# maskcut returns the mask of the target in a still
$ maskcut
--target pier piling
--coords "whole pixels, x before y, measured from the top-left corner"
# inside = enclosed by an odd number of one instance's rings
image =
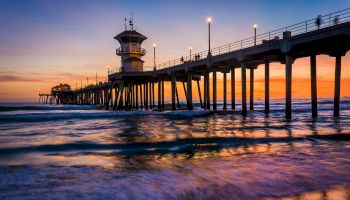
[[[334,116],[337,117],[339,116],[340,100],[340,90],[341,72],[341,55],[336,55],[335,74],[335,81],[334,98]]]
[[[231,67],[231,109],[234,110],[235,110],[235,67]]]
[[[213,110],[216,111],[217,109],[217,74],[215,68],[213,71],[213,83],[212,81],[213,87]]]
[[[201,108],[203,108],[202,96],[201,93],[200,84],[198,80],[196,81],[197,83],[198,92],[200,103]]]
[[[254,110],[254,68],[252,65],[250,68],[250,109],[251,111]]]
[[[269,114],[270,110],[270,90],[269,92],[270,86],[270,66],[269,61],[266,60],[265,63],[265,105],[264,103],[265,107],[264,112],[265,114]]]
[[[242,90],[242,114],[244,117],[247,113],[247,104],[246,100],[247,102],[246,95],[246,65],[245,63],[241,63],[241,74]]]
[[[187,94],[186,92],[187,100],[187,107],[190,111],[191,110],[193,109],[192,94],[192,74],[193,73],[189,72],[187,74]]]
[[[316,55],[311,55],[310,58],[310,63],[311,73],[310,71],[311,79],[311,93],[312,111],[312,117],[315,118],[316,118],[318,114],[317,107],[317,80],[316,63]]]
[[[158,105],[158,111],[162,111],[161,94],[162,96],[161,92],[162,88],[161,90],[161,82],[159,79],[158,84],[158,103],[157,101]]]
[[[171,88],[172,102],[171,100],[172,104],[172,110],[176,110],[175,100],[176,92],[175,93],[176,87],[176,75],[174,74],[172,74]]]
[[[227,100],[226,95],[227,91],[226,84],[226,73],[228,72],[224,71],[223,74],[223,110],[227,110]]]
[[[286,119],[291,119],[292,103],[292,58],[290,55],[286,55],[285,60],[286,58],[285,63],[286,67],[285,71],[286,75],[286,106],[285,111]]]

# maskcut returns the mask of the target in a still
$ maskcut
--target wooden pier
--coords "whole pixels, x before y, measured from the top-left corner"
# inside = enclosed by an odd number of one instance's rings
[[[108,76],[108,82],[92,85],[73,91],[65,96],[65,103],[79,104],[84,105],[103,105],[108,109],[118,110],[149,109],[161,111],[165,109],[164,104],[164,82],[171,82],[171,110],[180,109],[177,82],[182,82],[186,98],[186,109],[193,110],[193,82],[197,83],[197,87],[201,106],[205,110],[217,110],[217,73],[223,73],[223,109],[236,110],[235,101],[235,75],[240,71],[242,86],[242,114],[247,115],[247,87],[246,82],[247,70],[249,71],[250,83],[249,110],[254,111],[254,82],[255,70],[259,67],[264,67],[265,86],[264,111],[268,115],[270,111],[269,83],[270,79],[270,63],[277,62],[285,65],[285,117],[290,120],[292,116],[292,74],[293,64],[296,59],[310,57],[311,86],[312,117],[317,117],[317,78],[316,74],[317,66],[316,59],[317,55],[328,55],[335,58],[335,65],[329,67],[334,67],[335,73],[334,104],[334,116],[339,116],[341,68],[341,60],[350,48],[350,8],[323,16],[323,23],[315,25],[315,19],[306,21],[253,37],[194,54],[197,59],[193,59],[191,55],[157,65],[152,71],[126,71],[122,69],[111,71]],[[231,74],[231,109],[227,105],[227,73]],[[203,81],[204,88],[200,88],[199,81]],[[155,101],[155,87],[157,87],[157,101]],[[210,74],[212,78],[212,84],[210,84]],[[116,50],[119,56],[120,51]],[[209,91],[212,86],[212,93]]]

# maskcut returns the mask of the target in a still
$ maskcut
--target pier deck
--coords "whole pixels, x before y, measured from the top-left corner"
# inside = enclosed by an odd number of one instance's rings
[[[227,110],[227,73],[231,74],[231,109],[235,109],[235,72],[238,67],[241,73],[242,88],[242,115],[247,114],[247,87],[246,82],[247,70],[249,70],[250,82],[250,91],[254,91],[254,70],[260,67],[264,67],[265,87],[265,113],[268,114],[270,110],[269,84],[270,78],[270,63],[277,62],[285,65],[285,82],[286,92],[285,97],[286,101],[285,110],[287,119],[291,119],[292,103],[292,72],[293,64],[296,59],[310,57],[312,117],[317,117],[317,96],[316,55],[328,55],[335,58],[334,116],[339,116],[341,65],[341,58],[350,50],[350,8],[323,16],[326,21],[319,25],[315,25],[315,19],[306,21],[253,37],[194,54],[197,59],[187,56],[157,65],[154,70],[141,72],[128,72],[112,71],[108,76],[108,82],[90,86],[76,90],[70,103],[79,104],[100,104],[105,105],[107,109],[123,110],[138,109],[156,109],[160,111],[164,109],[164,81],[171,82],[172,111],[180,107],[179,101],[178,90],[176,82],[182,82],[186,97],[187,109],[193,109],[192,83],[197,82],[199,97],[202,108],[207,109],[217,110],[217,73],[223,73],[223,87],[224,91],[223,108]],[[254,111],[254,92],[250,93],[249,109]],[[158,96],[157,107],[155,104],[155,86],[158,87]],[[199,82],[204,79],[204,89],[200,88]],[[212,75],[212,82],[209,80]]]

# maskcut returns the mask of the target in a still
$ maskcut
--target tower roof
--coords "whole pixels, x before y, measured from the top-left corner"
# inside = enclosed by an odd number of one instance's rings
[[[126,30],[122,32],[113,38],[119,41],[119,43],[123,43],[125,42],[121,39],[124,37],[137,37],[139,41],[139,43],[142,43],[145,39],[146,41],[147,37],[134,30]]]

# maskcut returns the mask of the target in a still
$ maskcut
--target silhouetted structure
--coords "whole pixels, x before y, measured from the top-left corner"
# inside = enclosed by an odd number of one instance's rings
[[[317,82],[316,71],[317,67],[316,56],[322,54],[335,57],[334,116],[339,116],[341,66],[341,58],[350,48],[350,8],[322,16],[290,26],[225,45],[195,54],[197,59],[192,60],[187,57],[182,57],[156,66],[156,70],[148,71],[143,71],[141,61],[137,58],[142,56],[141,43],[146,37],[132,30],[126,31],[116,36],[122,47],[116,53],[122,57],[122,70],[111,71],[108,76],[108,82],[81,88],[71,93],[71,102],[78,104],[100,104],[105,105],[107,109],[121,110],[140,109],[155,109],[155,85],[158,85],[158,94],[157,109],[160,111],[164,110],[164,81],[171,81],[171,109],[176,110],[179,106],[177,82],[182,82],[186,97],[187,109],[193,109],[192,90],[192,82],[197,81],[201,108],[217,110],[216,76],[217,72],[223,73],[224,77],[223,87],[224,91],[223,99],[224,109],[227,110],[226,93],[226,74],[231,72],[231,110],[235,109],[235,72],[238,67],[241,71],[242,91],[242,114],[246,115],[247,111],[246,70],[250,70],[250,109],[254,109],[254,70],[261,66],[265,66],[265,113],[268,114],[270,110],[269,86],[270,76],[270,62],[277,62],[285,64],[285,85],[286,89],[285,102],[285,110],[286,118],[290,120],[292,113],[292,70],[294,61],[299,58],[310,57],[312,117],[317,117]],[[199,82],[202,76],[204,80],[203,98]],[[329,19],[329,23],[322,23],[322,19]],[[211,86],[209,74],[213,73]],[[136,49],[132,50],[133,44],[137,44]],[[213,88],[211,93],[210,87]]]

